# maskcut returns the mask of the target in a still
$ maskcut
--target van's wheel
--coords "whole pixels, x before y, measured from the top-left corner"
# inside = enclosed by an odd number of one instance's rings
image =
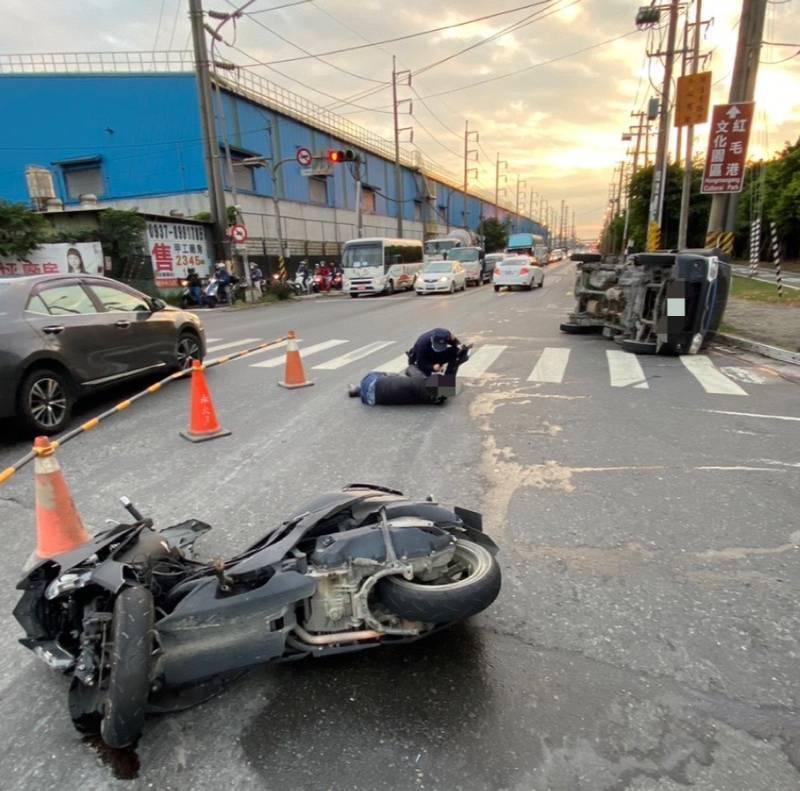
[[[437,624],[450,623],[465,619],[485,609],[495,600],[501,588],[501,574],[496,559],[484,546],[458,538],[453,557],[448,567],[440,577],[433,581],[413,580],[409,581],[399,576],[388,576],[379,581],[376,589],[379,600],[390,612],[407,619]]]
[[[136,742],[142,732],[149,693],[153,645],[154,619],[153,597],[149,590],[140,586],[126,587],[117,597],[114,606],[112,625],[112,645],[107,689],[103,705],[103,716],[100,729],[103,740],[110,746],[116,748],[126,747]]]
[[[389,296],[393,295],[395,290],[394,286],[394,282],[390,279],[387,283],[385,290],[385,295]]]
[[[494,290],[497,294],[500,290],[500,286],[496,285],[494,286]]]

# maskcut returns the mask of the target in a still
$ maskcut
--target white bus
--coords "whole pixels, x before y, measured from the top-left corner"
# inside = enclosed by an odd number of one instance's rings
[[[354,298],[362,294],[390,294],[397,290],[409,290],[413,288],[416,277],[423,267],[423,246],[421,240],[381,238],[364,238],[351,240],[345,243],[342,258],[343,280],[343,290]]]

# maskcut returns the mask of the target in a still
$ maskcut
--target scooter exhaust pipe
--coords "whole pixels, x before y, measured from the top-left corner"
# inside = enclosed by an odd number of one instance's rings
[[[298,637],[305,643],[316,646],[327,645],[335,643],[359,641],[378,639],[383,637],[384,633],[378,631],[372,630],[351,631],[321,635],[313,635],[308,632],[299,625],[295,625],[293,630]]]

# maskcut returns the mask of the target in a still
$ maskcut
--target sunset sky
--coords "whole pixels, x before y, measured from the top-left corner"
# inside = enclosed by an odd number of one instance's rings
[[[517,173],[555,206],[563,198],[576,212],[579,235],[590,238],[600,230],[613,166],[625,156],[626,144],[619,138],[631,122],[629,112],[643,108],[663,73],[657,58],[648,65],[645,48],[667,31],[637,32],[633,21],[639,4],[628,0],[547,0],[513,13],[423,37],[326,57],[326,61],[352,73],[348,75],[312,58],[282,64],[253,70],[323,106],[333,104],[331,99],[289,80],[293,78],[334,97],[347,98],[375,89],[375,93],[338,108],[349,119],[391,138],[391,88],[379,84],[391,78],[391,54],[396,54],[401,68],[423,71],[413,78],[413,90],[426,101],[427,107],[406,87],[400,95],[414,99],[414,118],[404,117],[402,126],[415,126],[414,143],[428,158],[455,174],[461,174],[464,120],[480,133],[480,186],[493,191],[495,154],[508,161],[508,187],[513,191]],[[236,46],[259,62],[304,56],[300,50],[258,25],[257,21],[312,53],[376,41],[458,22],[528,4],[523,0],[441,2],[370,0],[315,0],[242,19],[236,27]],[[189,48],[188,0],[59,0],[5,0],[0,52],[145,50]],[[800,134],[800,0],[769,4],[764,41],[795,46],[763,46],[756,99],[757,122],[750,152],[752,159],[769,155]],[[726,101],[735,51],[741,2],[737,0],[703,0],[703,17],[714,21],[704,33],[701,51],[712,53],[708,67],[713,73],[714,101]],[[533,15],[527,24],[441,64],[425,67]],[[247,10],[258,11],[298,0],[258,0]],[[206,9],[230,10],[227,0],[205,0]],[[239,51],[221,50],[237,64],[250,62]],[[475,85],[481,81],[538,64],[524,73]],[[632,34],[577,55],[570,54],[628,33]],[[698,127],[698,146],[704,149],[707,127]],[[233,40],[233,25],[226,27],[226,39]]]

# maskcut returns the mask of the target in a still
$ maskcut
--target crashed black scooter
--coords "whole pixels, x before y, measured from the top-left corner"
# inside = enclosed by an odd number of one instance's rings
[[[263,663],[353,651],[416,640],[486,609],[498,595],[501,583],[495,543],[482,532],[481,514],[427,500],[412,500],[396,490],[354,483],[340,492],[320,495],[243,552],[226,561],[202,562],[193,557],[193,542],[211,527],[194,519],[159,531],[124,497],[123,503],[135,521],[113,526],[71,552],[38,563],[18,585],[24,593],[13,612],[27,636],[20,641],[53,668],[70,677],[69,711],[78,731],[99,734],[108,745],[118,748],[134,744],[142,732],[146,713],[181,709],[232,677]]]
[[[577,262],[577,275],[574,290],[576,306],[560,329],[569,334],[600,333],[618,343],[624,350],[639,354],[696,354],[712,339],[720,324],[727,301],[731,277],[730,263],[721,250],[705,250],[662,251],[629,255],[624,261],[595,254],[573,254],[570,259]]]

